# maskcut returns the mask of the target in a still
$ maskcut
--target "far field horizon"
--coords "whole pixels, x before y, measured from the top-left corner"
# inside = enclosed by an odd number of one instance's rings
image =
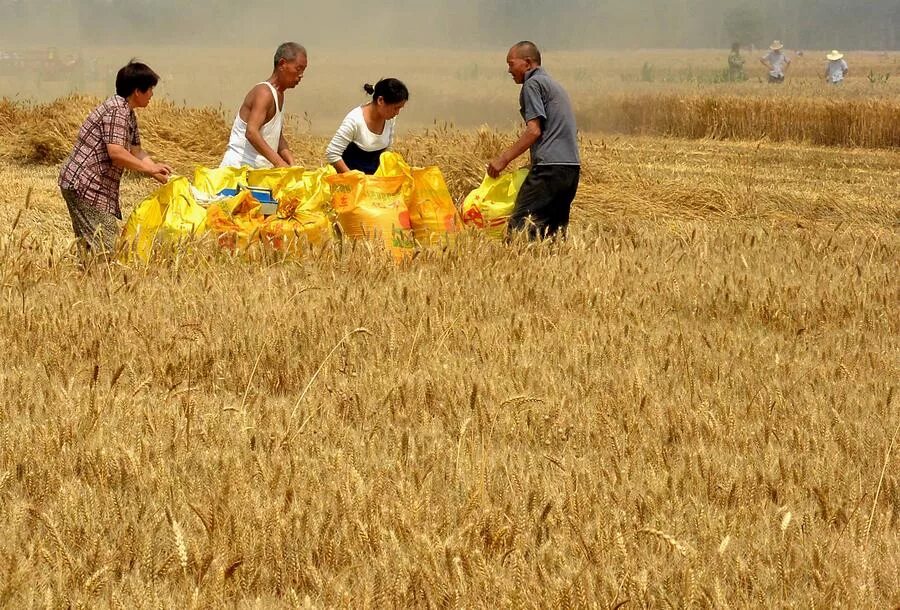
[[[634,109],[659,105],[659,98],[751,98],[764,100],[896,100],[900,92],[900,52],[843,50],[850,65],[850,76],[840,88],[824,83],[825,50],[804,50],[802,55],[787,47],[793,61],[786,84],[774,86],[765,83],[766,70],[757,59],[765,49],[745,50],[747,81],[730,83],[726,77],[728,50],[712,48],[672,49],[659,48],[580,51],[545,48],[543,65],[569,92],[584,131],[593,133],[608,114],[630,115],[631,111],[615,110],[626,99]],[[429,49],[397,48],[361,56],[310,47],[310,62],[302,83],[286,96],[285,108],[299,131],[321,136],[331,133],[350,109],[369,100],[362,87],[383,77],[401,78],[411,90],[410,100],[397,120],[398,133],[446,125],[469,129],[485,126],[503,130],[519,126],[518,89],[507,73],[504,46],[491,49]],[[113,93],[117,68],[134,57],[151,65],[163,78],[156,89],[156,103],[164,99],[179,107],[220,109],[229,121],[249,88],[269,76],[275,46],[253,45],[236,48],[196,45],[83,46],[79,49],[33,46],[18,59],[0,58],[0,97],[24,103],[47,103],[76,93],[104,99]]]

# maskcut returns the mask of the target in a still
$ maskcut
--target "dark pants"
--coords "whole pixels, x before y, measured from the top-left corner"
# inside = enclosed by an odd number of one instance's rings
[[[540,239],[558,234],[564,237],[569,221],[571,205],[576,194],[580,176],[580,167],[573,165],[543,165],[533,167],[524,181],[517,197],[514,210],[509,220],[509,231],[526,231],[529,239]]]

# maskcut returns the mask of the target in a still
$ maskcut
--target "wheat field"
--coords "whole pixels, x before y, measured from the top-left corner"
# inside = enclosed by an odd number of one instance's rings
[[[289,258],[263,250],[238,258],[203,242],[147,267],[78,263],[54,178],[79,123],[95,99],[69,96],[43,106],[8,101],[0,111],[0,607],[162,608],[431,607],[895,607],[900,605],[900,429],[897,254],[900,249],[900,162],[896,147],[823,147],[808,142],[740,137],[695,139],[585,132],[583,176],[567,243],[500,244],[468,231],[451,250],[425,252],[401,265],[363,242],[344,242]],[[221,154],[229,112],[156,100],[139,118],[146,147],[188,176],[195,164],[215,164]],[[413,164],[438,163],[457,201],[480,182],[486,161],[516,135],[503,128],[464,129],[444,124],[407,131],[395,147]],[[289,125],[298,158],[317,165],[326,141],[299,116]],[[124,212],[154,189],[152,182],[128,176],[123,182]]]

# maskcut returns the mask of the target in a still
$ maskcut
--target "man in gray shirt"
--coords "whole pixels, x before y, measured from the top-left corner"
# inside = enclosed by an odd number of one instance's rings
[[[523,41],[513,46],[507,56],[508,71],[516,83],[522,85],[520,96],[520,111],[526,124],[525,130],[516,142],[488,165],[487,174],[495,178],[515,159],[530,149],[531,169],[518,194],[515,207],[509,221],[510,232],[525,229],[531,239],[542,238],[565,233],[569,220],[571,205],[576,193],[580,176],[580,160],[575,119],[568,95],[541,67],[541,53],[533,42]]]

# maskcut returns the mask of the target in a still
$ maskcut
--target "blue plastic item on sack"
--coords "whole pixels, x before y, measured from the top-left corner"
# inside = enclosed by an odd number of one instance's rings
[[[271,215],[276,213],[278,205],[278,201],[274,198],[270,189],[254,187],[249,187],[248,189],[256,201],[261,204],[261,213],[266,216]],[[218,195],[222,196],[231,197],[237,195],[242,188],[238,188],[226,188],[219,191]]]

